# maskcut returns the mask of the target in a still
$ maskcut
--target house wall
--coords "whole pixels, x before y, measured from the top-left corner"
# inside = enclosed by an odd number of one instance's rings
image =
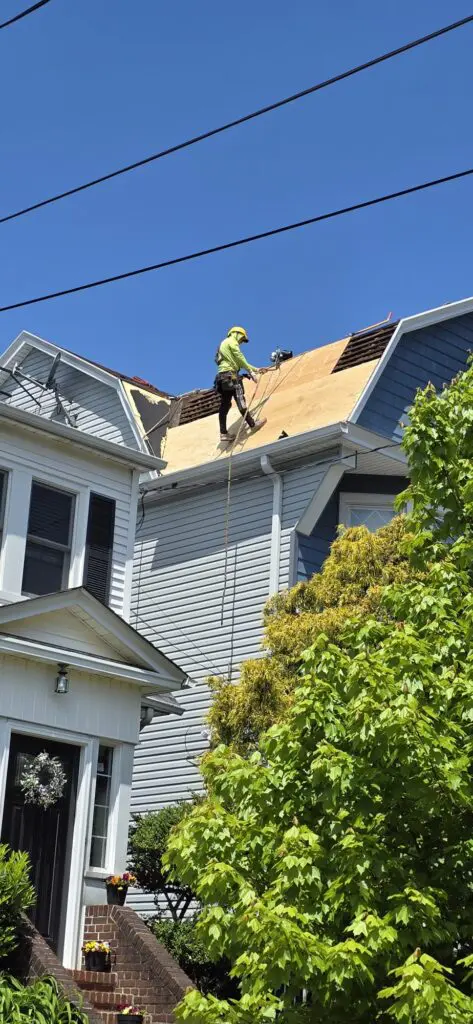
[[[322,568],[323,563],[328,556],[331,546],[337,535],[337,530],[340,520],[339,509],[340,493],[378,494],[398,494],[408,485],[405,477],[344,474],[340,483],[331,496],[310,536],[297,535],[297,556],[296,575],[299,582],[309,579]]]
[[[60,361],[55,375],[61,399],[67,411],[75,416],[78,429],[106,440],[134,448],[139,447],[116,389]],[[6,403],[39,415],[43,418],[64,422],[64,417],[56,412],[56,399],[52,390],[47,391],[29,381],[23,382],[29,394],[12,379],[2,375],[1,392],[7,392],[10,398],[1,397]],[[20,351],[18,366],[25,373],[41,382],[47,381],[54,357],[36,347],[26,346]],[[39,408],[34,398],[40,403]]]
[[[184,712],[182,718],[158,718],[142,732],[136,752],[132,792],[132,812],[143,813],[188,797],[202,788],[197,758],[206,749],[205,720],[211,697],[206,681],[211,674],[237,679],[241,661],[261,654],[262,614],[269,595],[269,585],[273,488],[270,478],[261,475],[232,485],[228,525],[228,548],[225,554],[224,537],[227,487],[190,491],[182,496],[161,497],[146,506],[145,517],[136,537],[131,623],[188,672],[194,681],[193,688],[175,695]],[[326,460],[337,456],[338,452],[324,453],[322,466],[315,460],[283,473],[283,497],[279,587],[288,586],[292,575],[294,527],[325,474]],[[150,896],[132,894],[133,905],[144,912],[154,910]]]
[[[407,411],[412,404],[417,389],[425,387],[430,380],[439,391],[460,371],[466,368],[469,353],[473,348],[473,315],[471,313],[403,335],[370,395],[358,418],[358,424],[386,437],[401,438],[403,430],[401,424],[408,422]]]
[[[9,474],[0,565],[0,599],[2,603],[20,599],[31,486],[33,479],[52,485],[65,488],[76,495],[74,528],[69,586],[77,586],[82,584],[89,499],[91,490],[114,499],[116,504],[114,542],[109,605],[118,613],[128,617],[130,596],[134,530],[136,518],[136,496],[137,476],[128,468],[92,453],[87,454],[74,451],[71,445],[44,438],[5,422],[0,425],[0,469],[6,469]]]

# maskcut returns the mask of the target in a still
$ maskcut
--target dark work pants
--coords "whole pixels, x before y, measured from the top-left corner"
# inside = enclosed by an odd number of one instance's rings
[[[220,431],[223,435],[227,433],[227,418],[231,405],[233,398],[241,415],[246,421],[251,430],[255,424],[254,419],[248,411],[247,407],[242,382],[238,380],[231,379],[230,375],[222,374],[217,376],[216,381],[217,390],[220,395],[221,400],[219,412],[219,419]]]

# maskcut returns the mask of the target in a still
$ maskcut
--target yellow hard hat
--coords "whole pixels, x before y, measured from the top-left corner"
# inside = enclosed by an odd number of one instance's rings
[[[249,340],[248,337],[247,331],[241,326],[234,326],[229,330],[228,334],[232,334],[234,333],[238,334],[242,336],[242,340],[247,341]]]

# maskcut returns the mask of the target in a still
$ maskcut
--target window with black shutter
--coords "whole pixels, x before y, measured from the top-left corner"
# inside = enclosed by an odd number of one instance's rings
[[[84,586],[99,600],[104,604],[108,604],[110,586],[113,546],[115,515],[115,501],[111,499],[95,494],[91,494],[89,506],[84,574]]]
[[[50,487],[38,482],[33,482],[31,493],[22,587],[23,594],[35,596],[56,592],[67,588],[69,575],[74,496],[64,491]]]

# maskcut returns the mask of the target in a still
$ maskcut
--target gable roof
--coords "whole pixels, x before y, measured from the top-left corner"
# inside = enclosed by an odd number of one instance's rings
[[[64,660],[64,650],[67,650],[69,662],[81,665],[90,671],[114,674],[147,687],[151,685],[156,689],[166,692],[180,688],[187,678],[185,673],[140,633],[111,609],[100,602],[84,588],[74,588],[69,590],[0,606],[0,645],[8,637],[42,647],[45,660],[51,660],[44,649],[49,648],[53,660]],[[54,619],[60,617],[58,637],[64,624],[64,612],[76,618],[93,638],[92,648],[96,652],[90,653],[84,645],[83,639],[73,635],[60,644],[54,638]],[[52,625],[44,635],[45,616]],[[59,645],[62,649],[61,655],[57,657]],[[15,649],[11,643],[7,649]]]

